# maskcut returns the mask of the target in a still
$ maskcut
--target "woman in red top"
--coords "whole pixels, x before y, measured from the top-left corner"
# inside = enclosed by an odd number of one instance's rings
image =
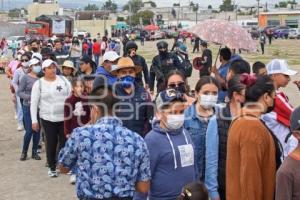
[[[93,54],[96,65],[98,66],[99,62],[99,60],[101,52],[101,46],[99,42],[95,39],[93,41]]]

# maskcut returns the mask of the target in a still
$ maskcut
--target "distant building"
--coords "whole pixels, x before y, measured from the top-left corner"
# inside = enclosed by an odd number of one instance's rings
[[[117,20],[116,16],[112,15],[107,11],[81,11],[75,13],[75,19],[74,28],[77,30],[82,31],[86,31],[90,33],[92,37],[96,37],[98,32],[99,33],[103,36],[106,28],[110,36],[111,32],[113,26],[117,24]]]
[[[288,26],[292,28],[296,28],[300,27],[300,10],[284,10],[280,11],[268,12],[260,13],[259,20],[259,25],[260,27],[273,26]]]
[[[28,19],[29,21],[33,21],[38,17],[42,15],[57,15],[62,14],[59,5],[56,0],[34,0],[33,3],[29,4],[28,7]]]

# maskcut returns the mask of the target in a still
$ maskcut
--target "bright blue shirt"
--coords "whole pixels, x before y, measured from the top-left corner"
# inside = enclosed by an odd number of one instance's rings
[[[67,142],[65,146],[61,151],[59,155],[59,164],[70,169],[76,166],[76,174],[77,178],[76,183],[77,194],[78,198],[92,198],[99,199],[115,197],[132,197],[135,191],[135,185],[137,182],[150,180],[150,162],[148,149],[142,137],[126,128],[122,127],[122,123],[117,117],[103,117],[97,121],[95,125],[88,125],[74,130]]]
[[[225,80],[226,80],[227,73],[228,73],[231,62],[227,62],[226,64],[220,66],[218,70],[221,77]],[[225,102],[225,98],[227,95],[227,91],[220,90],[218,94],[218,101],[219,103],[223,103]]]

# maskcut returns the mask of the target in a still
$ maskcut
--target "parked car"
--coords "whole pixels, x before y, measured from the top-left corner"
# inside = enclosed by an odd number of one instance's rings
[[[282,38],[283,38],[287,39],[289,34],[289,29],[278,29],[274,31],[273,36],[275,39]]]
[[[288,38],[291,39],[300,39],[300,29],[298,28],[293,28],[289,30],[289,33]]]
[[[17,41],[16,42],[19,48],[21,46],[22,42],[26,40],[25,36],[9,36],[7,39],[8,46],[10,49],[13,42],[13,41]]]
[[[166,37],[165,33],[161,31],[154,31],[156,32],[151,32],[150,39],[150,40],[154,40],[165,39]]]

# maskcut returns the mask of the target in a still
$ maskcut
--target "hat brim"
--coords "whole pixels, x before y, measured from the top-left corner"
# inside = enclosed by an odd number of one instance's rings
[[[106,60],[108,59],[102,61],[102,64],[107,61],[112,62],[114,62],[121,58],[119,55],[118,57],[115,57],[115,59]]]
[[[118,69],[119,70],[129,68],[134,68],[135,69],[135,73],[137,74],[141,72],[142,71],[142,67],[138,65],[134,66],[130,66],[118,67],[111,71],[110,72],[112,75],[117,76]]]
[[[45,67],[42,67],[42,69],[48,68],[53,64],[57,67],[59,67],[57,63],[54,61],[50,63],[49,64],[49,65]]]
[[[287,70],[287,71],[282,73],[282,74],[290,76],[296,75],[298,72],[294,70],[289,70],[291,69]]]

